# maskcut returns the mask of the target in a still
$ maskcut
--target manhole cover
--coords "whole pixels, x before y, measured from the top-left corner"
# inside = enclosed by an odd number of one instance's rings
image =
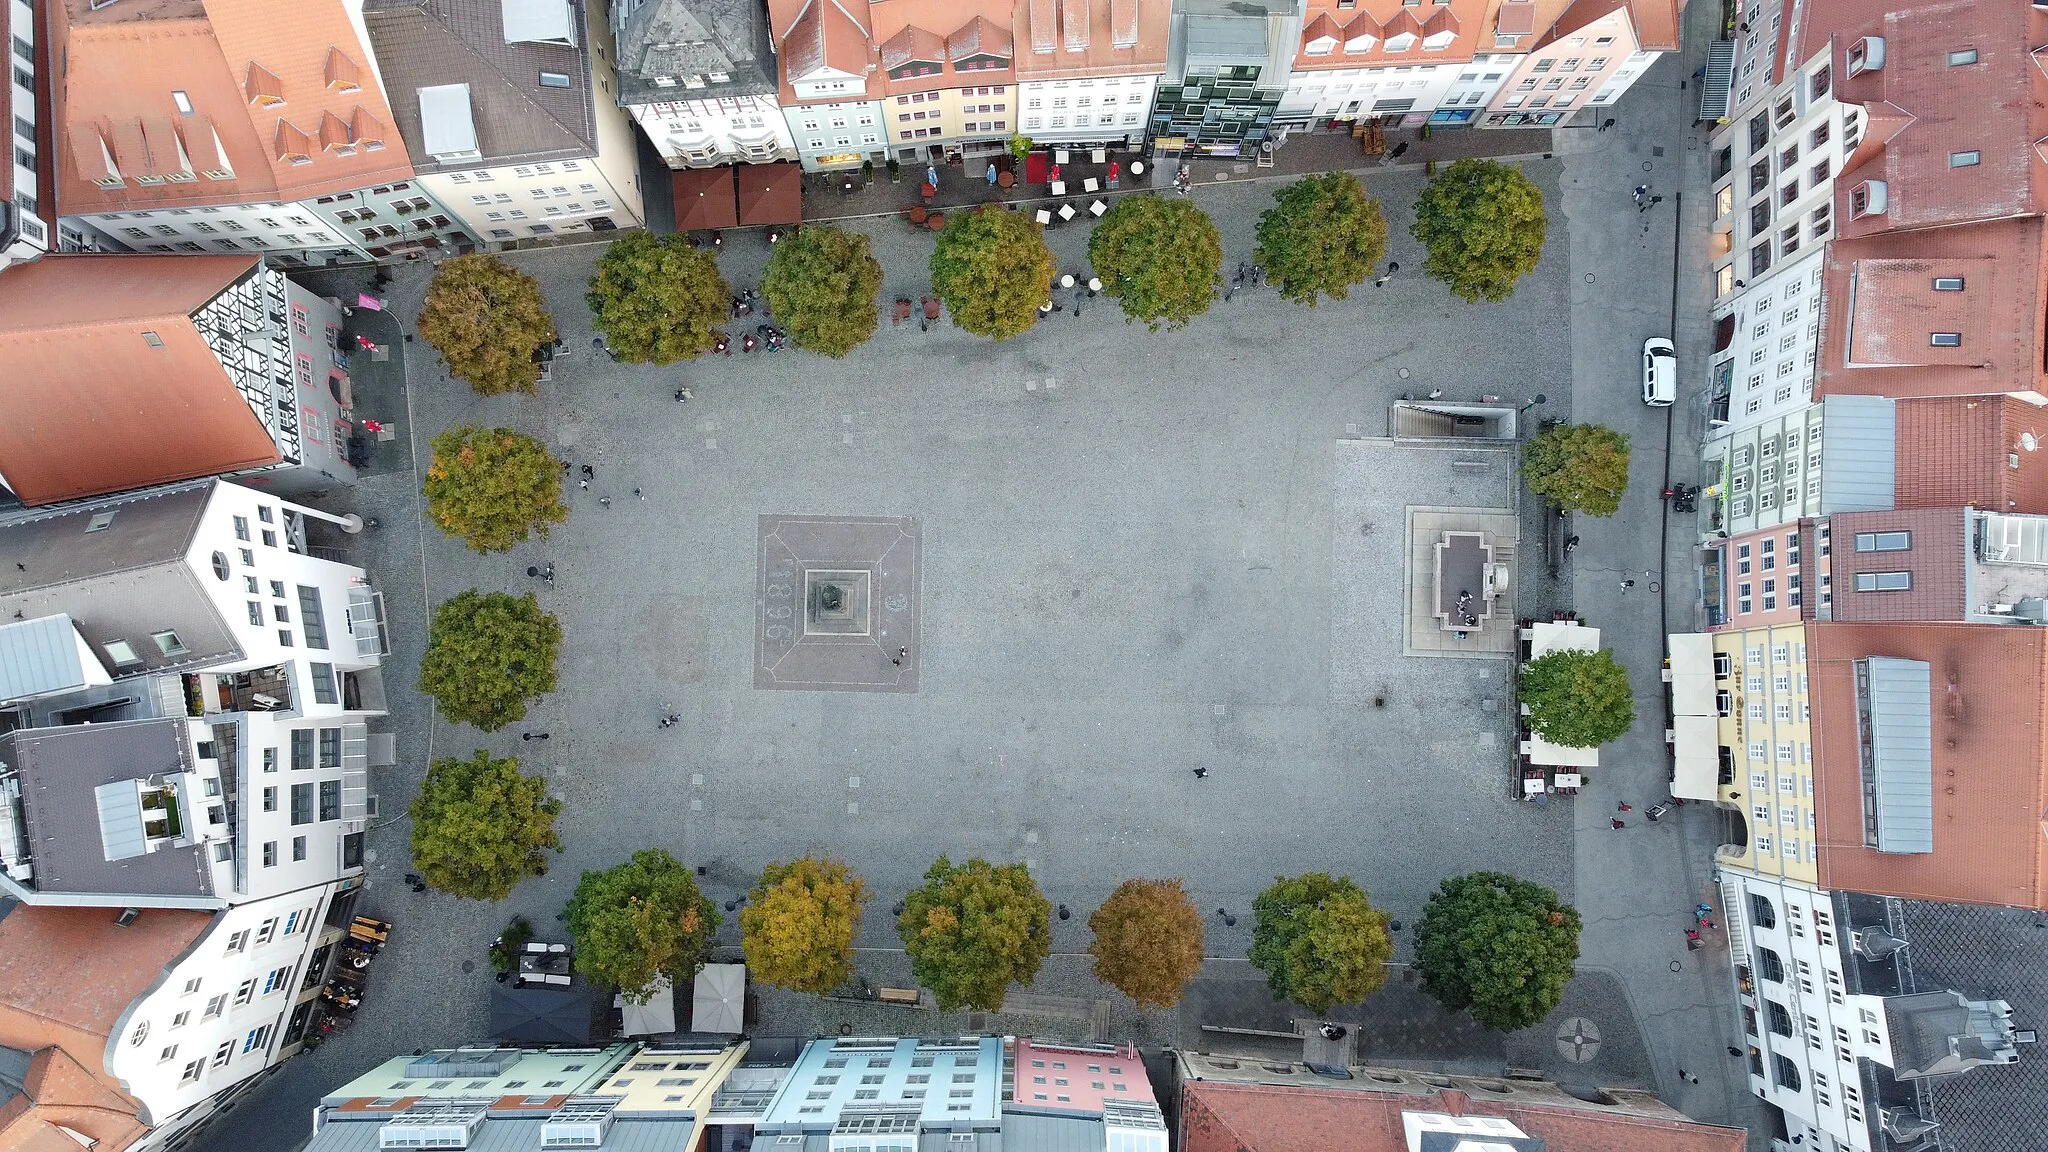
[[[475,967],[475,962],[472,960],[465,960],[461,966],[461,971],[466,974],[474,972]]]
[[[1597,1055],[1601,1044],[1600,1031],[1591,1020],[1581,1017],[1571,1017],[1562,1023],[1557,1034],[1556,1047],[1566,1060],[1576,1064],[1590,1063]]]

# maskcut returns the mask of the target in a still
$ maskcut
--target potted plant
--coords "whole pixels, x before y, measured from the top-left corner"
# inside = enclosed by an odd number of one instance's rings
[[[887,160],[886,165],[887,171],[892,184],[896,183],[900,183],[900,165],[898,160],[892,157]]]
[[[1008,143],[1009,152],[1016,163],[1021,163],[1025,161],[1033,147],[1033,140],[1021,134],[1013,134]]]
[[[523,916],[515,916],[491,946],[489,952],[491,965],[496,971],[510,973],[516,966],[519,955],[533,938],[534,934],[532,926]]]
[[[874,162],[870,159],[863,161],[861,172],[863,183],[871,183],[873,178],[874,170]]]

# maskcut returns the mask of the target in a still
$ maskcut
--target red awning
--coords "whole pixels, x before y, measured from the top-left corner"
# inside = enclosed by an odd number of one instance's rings
[[[760,226],[801,223],[802,214],[801,167],[792,161],[778,163],[741,165],[736,169],[739,212],[738,224],[742,226]]]
[[[673,170],[671,177],[677,231],[716,229],[737,226],[738,220],[731,167]]]

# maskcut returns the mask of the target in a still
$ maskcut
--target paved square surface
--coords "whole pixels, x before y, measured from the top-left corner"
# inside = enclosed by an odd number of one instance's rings
[[[761,515],[757,559],[758,610],[754,686],[765,689],[915,692],[917,687],[917,629],[921,575],[921,539],[914,519]]]

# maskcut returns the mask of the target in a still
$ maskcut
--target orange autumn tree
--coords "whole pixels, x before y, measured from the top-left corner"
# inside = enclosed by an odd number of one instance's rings
[[[1130,996],[1141,1008],[1162,1009],[1176,1005],[1203,962],[1205,936],[1201,916],[1179,879],[1153,880],[1134,879],[1123,882],[1088,920],[1094,939],[1089,948],[1097,978]]]
[[[752,979],[800,992],[824,995],[852,978],[852,948],[868,893],[861,879],[843,863],[827,858],[804,857],[767,866],[739,915],[743,947]]]
[[[461,537],[476,552],[487,553],[507,550],[534,535],[546,539],[550,525],[565,521],[569,512],[561,499],[562,465],[541,441],[508,428],[455,426],[436,436],[432,443],[433,456],[423,484],[429,518],[447,534]]]

